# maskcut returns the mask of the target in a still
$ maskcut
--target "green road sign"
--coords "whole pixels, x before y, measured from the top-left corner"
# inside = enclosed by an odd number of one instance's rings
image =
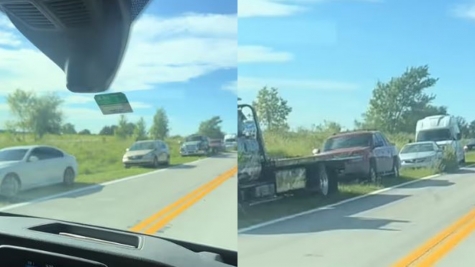
[[[127,98],[124,93],[120,92],[116,93],[112,93],[95,95],[94,98],[99,107],[104,115],[116,114],[129,113],[133,112],[132,108]]]

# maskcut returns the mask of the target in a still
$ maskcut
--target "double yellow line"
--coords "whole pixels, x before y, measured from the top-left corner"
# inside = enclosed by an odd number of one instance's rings
[[[201,199],[237,173],[237,166],[236,166],[222,174],[217,177],[208,183],[202,186],[181,198],[177,201],[168,206],[144,220],[136,225],[130,229],[130,231],[143,233],[153,235],[154,234],[165,226],[171,221]]]
[[[467,214],[418,248],[391,267],[404,267],[411,266],[426,267],[433,266],[448,253],[454,248],[464,239],[470,235],[475,229],[475,210],[473,210]]]

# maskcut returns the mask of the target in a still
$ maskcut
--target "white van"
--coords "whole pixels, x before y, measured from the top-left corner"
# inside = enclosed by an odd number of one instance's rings
[[[461,133],[457,121],[455,117],[450,115],[436,115],[424,118],[418,121],[416,127],[416,134],[415,138],[417,142],[433,141],[437,143],[438,146],[444,149],[448,146],[452,147],[456,153],[458,161],[461,163],[465,163],[465,153],[463,147],[461,143]]]

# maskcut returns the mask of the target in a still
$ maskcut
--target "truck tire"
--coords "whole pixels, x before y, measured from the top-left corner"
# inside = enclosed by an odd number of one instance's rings
[[[376,163],[375,163],[374,159],[371,159],[370,161],[370,165],[367,180],[371,183],[377,183],[379,179],[378,180],[378,175],[376,167]]]
[[[399,161],[397,157],[394,157],[393,160],[393,166],[392,173],[391,177],[395,178],[399,178],[400,176]]]
[[[329,196],[338,191],[338,178],[335,173],[331,172],[328,171],[325,165],[321,164],[322,165],[319,165],[318,173],[319,185],[320,186],[319,190],[321,194],[325,197]]]

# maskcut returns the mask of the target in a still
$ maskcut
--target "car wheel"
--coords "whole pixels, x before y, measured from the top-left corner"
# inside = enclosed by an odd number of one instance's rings
[[[63,184],[67,186],[70,186],[74,184],[75,180],[75,175],[74,170],[70,167],[69,167],[65,169],[63,176]]]
[[[125,163],[124,168],[129,169],[130,167],[131,166],[126,164]]]
[[[393,162],[393,171],[392,169],[393,175],[391,175],[395,178],[399,178],[400,176],[400,174],[399,163],[397,159],[394,159]]]
[[[368,178],[369,182],[373,183],[377,183],[378,181],[378,174],[376,170],[375,165],[376,164],[372,163],[371,162],[369,171],[368,176]]]
[[[14,174],[7,174],[4,178],[0,187],[1,195],[3,195],[9,198],[12,197],[16,196],[20,190],[20,182],[18,177]]]
[[[323,196],[328,196],[330,192],[330,185],[328,175],[326,171],[326,169],[322,164],[319,169],[318,176],[319,174],[319,186],[320,191]]]
[[[154,168],[158,168],[159,167],[159,163],[157,157],[154,157],[152,165]]]
[[[167,160],[165,162],[165,166],[169,166],[170,164],[170,155],[167,155]]]

